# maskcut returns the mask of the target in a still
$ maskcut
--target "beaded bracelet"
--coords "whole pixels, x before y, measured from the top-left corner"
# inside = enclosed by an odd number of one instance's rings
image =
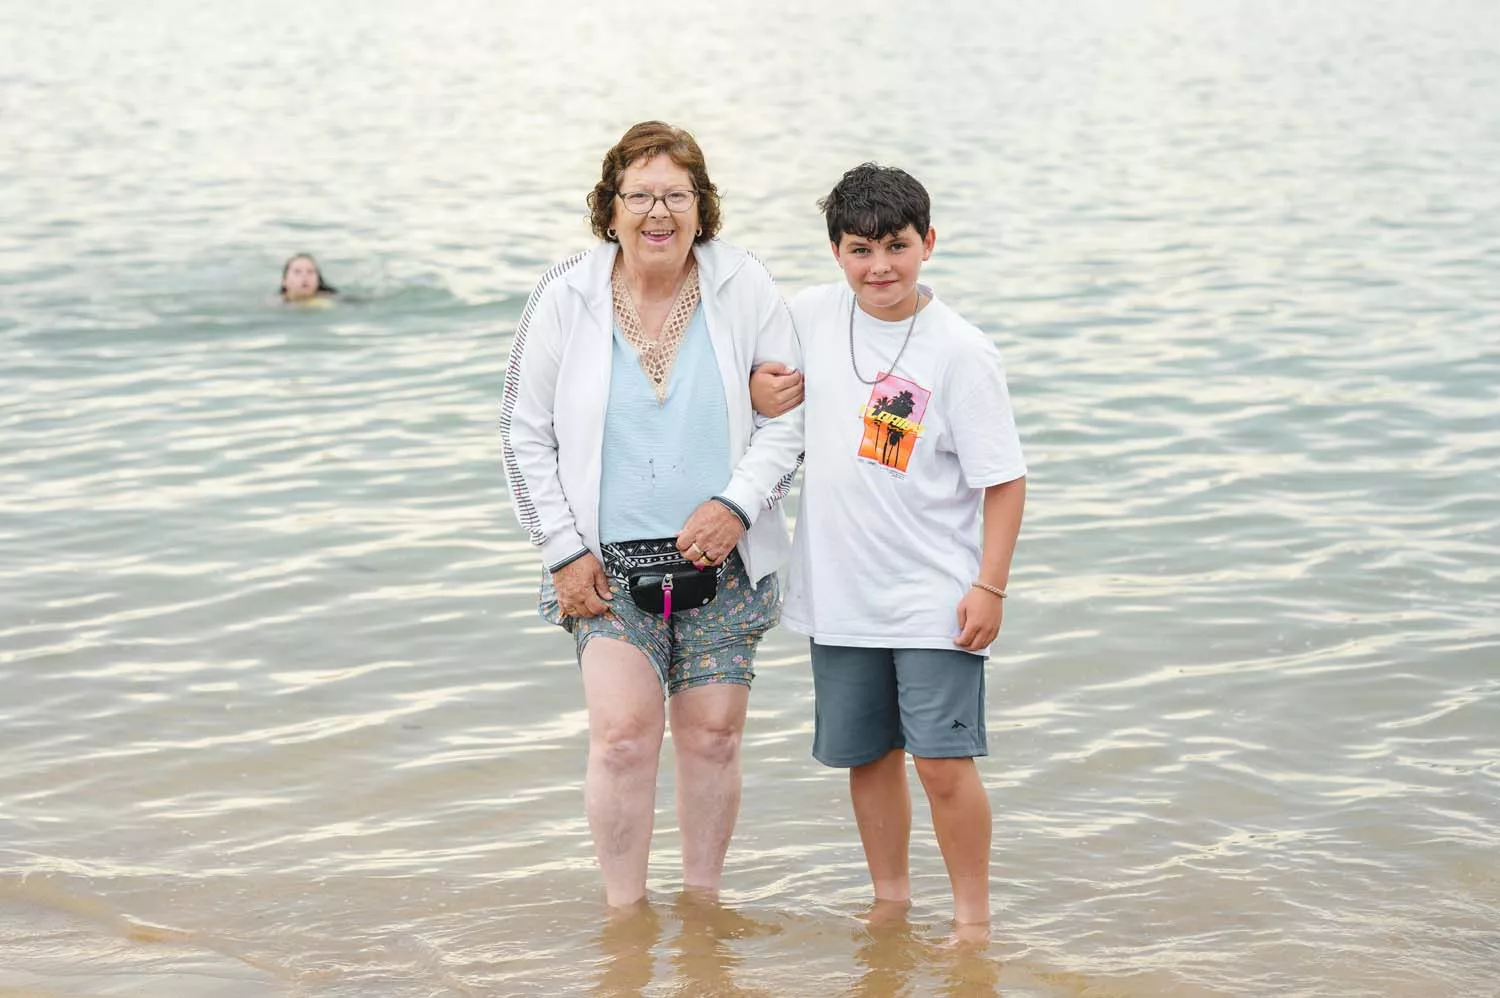
[[[1004,589],[977,580],[970,584],[972,588],[977,588],[986,591],[995,595],[1002,599],[1007,599],[1007,594]]]

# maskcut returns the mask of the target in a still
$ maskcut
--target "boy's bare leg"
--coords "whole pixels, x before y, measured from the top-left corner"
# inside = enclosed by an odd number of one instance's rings
[[[681,839],[684,887],[713,893],[719,891],[728,846],[734,829],[741,800],[740,752],[750,687],[737,683],[712,683],[689,688],[674,695],[669,702],[671,729],[676,758],[677,808]]]
[[[585,784],[585,806],[606,890],[606,903],[613,907],[632,905],[644,897],[654,818],[657,771],[665,720],[660,681],[654,668],[637,648],[616,639],[596,638],[588,643],[581,657],[581,669],[589,717],[589,745]]]
[[[989,801],[973,758],[925,759],[916,757],[915,765],[929,800],[937,840],[948,871],[953,891],[955,920],[959,923],[984,923],[990,920],[989,862],[992,830],[992,815]]]
[[[877,900],[906,902],[911,896],[908,856],[911,821],[911,803],[906,774],[904,749],[895,749],[877,761],[850,769],[850,792],[860,835]]]

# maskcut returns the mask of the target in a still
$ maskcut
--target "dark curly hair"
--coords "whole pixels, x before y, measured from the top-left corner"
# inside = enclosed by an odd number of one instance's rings
[[[900,231],[909,223],[922,238],[930,229],[931,205],[929,194],[923,185],[904,170],[868,162],[847,171],[829,194],[818,201],[818,207],[824,212],[830,241],[837,246],[845,233],[875,241]]]
[[[633,164],[665,154],[677,165],[689,173],[698,196],[697,207],[701,233],[695,237],[695,243],[715,239],[721,227],[719,194],[709,177],[703,153],[693,136],[685,130],[654,120],[634,124],[605,155],[602,163],[601,178],[587,198],[592,231],[601,240],[618,241],[609,234],[619,181],[624,171]]]

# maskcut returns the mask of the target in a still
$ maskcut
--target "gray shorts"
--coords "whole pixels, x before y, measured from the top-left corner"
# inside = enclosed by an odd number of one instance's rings
[[[892,649],[821,645],[814,641],[810,642],[815,696],[815,727],[813,756],[829,767],[852,768],[876,761],[895,749],[904,749],[918,758],[965,758],[988,755],[984,715],[985,659],[957,649]]]
[[[777,575],[772,574],[753,588],[738,553],[732,551],[725,563],[717,597],[706,606],[673,614],[667,621],[634,605],[625,584],[611,578],[613,598],[609,612],[594,618],[563,617],[549,576],[545,571],[538,608],[542,618],[571,632],[580,658],[588,643],[599,636],[623,641],[640,650],[657,670],[665,695],[670,696],[690,687],[718,683],[733,683],[749,686],[754,678],[753,658],[763,635],[779,621],[781,602]]]

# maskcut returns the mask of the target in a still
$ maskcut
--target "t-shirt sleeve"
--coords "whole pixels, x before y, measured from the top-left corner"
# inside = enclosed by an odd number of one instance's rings
[[[984,488],[1018,479],[1027,474],[1001,357],[998,350],[976,331],[976,337],[951,368],[951,394],[955,401],[950,416],[950,437],[967,485],[972,488]]]

